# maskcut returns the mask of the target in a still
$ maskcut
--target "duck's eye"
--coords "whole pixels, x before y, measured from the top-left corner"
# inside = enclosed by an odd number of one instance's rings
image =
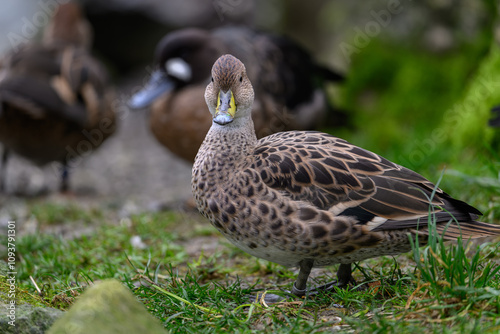
[[[239,81],[242,82],[243,81],[243,77],[241,76],[240,75]]]
[[[211,78],[211,82],[214,82],[214,80],[212,76]]]

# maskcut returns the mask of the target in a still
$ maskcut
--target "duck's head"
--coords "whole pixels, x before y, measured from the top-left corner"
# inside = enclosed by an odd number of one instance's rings
[[[225,125],[245,116],[250,117],[254,98],[254,92],[250,81],[247,76],[246,70],[244,65],[240,60],[230,54],[224,55],[217,59],[212,68],[212,78],[205,91],[205,99],[209,109],[213,117],[213,122],[221,125]]]
[[[189,85],[204,84],[207,82],[210,75],[210,69],[213,63],[224,51],[224,45],[207,31],[195,28],[189,28],[176,31],[168,34],[160,40],[156,47],[154,64],[155,68],[146,86],[134,95],[128,104],[133,108],[141,108],[149,106],[152,103],[160,96],[164,94]]]
[[[60,5],[56,10],[54,15],[51,21],[45,29],[43,36],[43,43],[50,46],[57,45],[65,46],[70,45],[77,47],[81,47],[89,50],[92,43],[92,29],[89,22],[86,19],[80,6],[74,2],[68,2],[68,3]]]

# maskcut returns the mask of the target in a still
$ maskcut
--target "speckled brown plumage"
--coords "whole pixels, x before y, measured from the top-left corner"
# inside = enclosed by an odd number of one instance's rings
[[[340,81],[343,77],[316,64],[307,53],[294,43],[285,38],[257,32],[247,28],[230,26],[209,31],[193,28],[179,30],[168,34],[158,43],[155,59],[155,70],[150,83],[131,99],[131,106],[136,108],[148,106],[152,102],[150,122],[153,133],[159,142],[183,159],[192,162],[211,124],[211,117],[206,111],[206,104],[200,91],[204,90],[210,78],[210,70],[215,60],[221,55],[229,52],[239,57],[247,64],[250,78],[258,95],[253,106],[254,125],[259,138],[281,131],[295,129],[315,129],[329,117],[343,117],[343,113],[333,109],[328,105],[323,88],[325,81]],[[221,77],[221,86],[227,85],[227,79]],[[157,90],[160,85],[164,89]]]
[[[66,165],[79,154],[87,155],[114,132],[115,115],[111,105],[111,98],[106,71],[98,61],[91,56],[88,49],[91,40],[90,27],[77,5],[72,2],[60,6],[45,31],[42,43],[31,43],[9,53],[2,61],[0,72],[0,140],[4,149],[3,167],[0,171],[0,188],[2,188],[8,152],[13,152],[26,158],[39,165],[43,165],[55,161]],[[67,190],[67,172],[63,170],[61,185],[62,190]]]
[[[293,291],[299,295],[305,293],[305,285],[311,267],[342,263],[338,276],[344,284],[352,279],[350,266],[352,262],[383,255],[399,254],[411,250],[408,234],[419,234],[422,243],[427,240],[429,204],[434,210],[438,229],[445,239],[455,239],[461,234],[466,239],[500,234],[500,226],[475,221],[480,212],[464,202],[454,199],[438,188],[432,196],[435,186],[419,174],[391,162],[376,154],[355,146],[343,140],[324,133],[304,131],[282,132],[257,140],[251,117],[253,90],[242,63],[231,55],[224,55],[213,65],[212,75],[215,80],[206,87],[205,98],[212,116],[216,113],[219,92],[223,89],[219,82],[228,82],[236,103],[236,113],[233,121],[224,125],[218,124],[216,117],[197,155],[192,174],[192,190],[199,210],[231,242],[249,254],[286,266],[300,266],[300,274]],[[443,231],[453,215],[456,220]]]

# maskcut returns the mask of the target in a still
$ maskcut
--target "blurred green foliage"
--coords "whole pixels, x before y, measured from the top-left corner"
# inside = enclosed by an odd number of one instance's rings
[[[459,122],[454,129],[449,126],[456,123],[445,120],[466,98],[467,93],[478,95],[474,86],[484,83],[482,76],[477,74],[483,66],[483,72],[494,69],[492,65],[500,60],[495,46],[489,54],[491,41],[485,38],[477,40],[475,44],[463,45],[457,50],[443,54],[434,54],[417,46],[405,45],[397,48],[386,41],[374,40],[361,52],[353,56],[348,78],[342,93],[342,107],[353,113],[355,132],[348,130],[340,135],[361,146],[379,153],[401,164],[410,163],[409,168],[427,168],[435,163],[438,156],[441,161],[450,160],[453,153],[449,149],[451,138],[456,145],[471,144],[467,139],[460,141],[460,137],[469,126],[468,122]],[[483,122],[475,131],[486,132],[486,120],[494,98],[481,100],[476,103],[463,105],[480,110]],[[478,148],[483,145],[483,141],[477,141],[473,144]],[[500,65],[495,69],[500,79]],[[457,112],[470,114],[466,109]],[[458,128],[462,129],[460,135],[456,132]],[[490,90],[484,89],[489,95]],[[494,78],[495,73],[489,75]]]

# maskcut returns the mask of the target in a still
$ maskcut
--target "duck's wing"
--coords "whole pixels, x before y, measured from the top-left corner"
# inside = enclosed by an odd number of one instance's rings
[[[282,117],[286,117],[284,123],[284,130],[301,129],[308,130],[317,129],[320,123],[325,122],[336,127],[343,126],[349,124],[347,113],[335,107],[324,97],[327,83],[344,81],[342,74],[318,64],[310,53],[297,43],[287,37],[270,34],[259,34],[254,38],[255,52],[258,57],[258,66],[260,70],[257,77],[251,81],[258,83],[259,90],[257,96],[267,94],[284,109]]]
[[[83,49],[72,47],[54,47],[33,46],[22,49],[8,56],[4,63],[3,76],[0,82],[1,103],[8,103],[17,109],[35,118],[42,118],[50,115],[76,123],[82,126],[101,111],[101,101],[104,97],[106,89],[107,77],[105,70]]]
[[[86,124],[87,117],[85,108],[81,104],[71,105],[67,105],[50,85],[45,81],[35,77],[25,76],[20,75],[5,79],[0,82],[0,103],[3,108],[11,108],[28,116],[34,119],[41,119],[52,116],[68,121],[82,128]]]
[[[268,39],[275,49],[273,54],[268,51],[267,60],[275,69],[276,77],[275,82],[270,83],[275,87],[268,87],[271,91],[278,85],[275,83],[279,82],[282,90],[280,95],[285,98],[285,105],[291,110],[311,101],[314,94],[315,90],[319,88],[323,89],[325,82],[342,82],[345,76],[337,72],[324,66],[319,65],[313,58],[310,53],[287,37],[275,35],[266,35],[263,37]]]
[[[58,76],[51,78],[51,85],[66,102],[70,105],[80,104],[86,108],[88,125],[95,126],[104,117],[111,117],[112,112],[110,111],[112,107],[108,98],[109,88],[108,77],[107,72],[100,62],[99,62],[85,50],[79,48],[69,47],[65,47],[61,55],[60,72]]]
[[[258,172],[266,186],[277,190],[296,201],[307,202],[321,209],[330,211],[336,215],[349,216],[355,218],[358,224],[365,224],[371,231],[380,231],[384,230],[426,228],[431,211],[439,224],[453,220],[460,222],[481,224],[473,221],[482,213],[464,202],[452,198],[422,176],[406,168],[391,162],[376,154],[353,145],[341,139],[320,132],[302,132],[294,131],[275,134],[260,140],[252,157],[251,168]],[[450,235],[458,230],[448,226]],[[441,232],[446,227],[440,227]]]

